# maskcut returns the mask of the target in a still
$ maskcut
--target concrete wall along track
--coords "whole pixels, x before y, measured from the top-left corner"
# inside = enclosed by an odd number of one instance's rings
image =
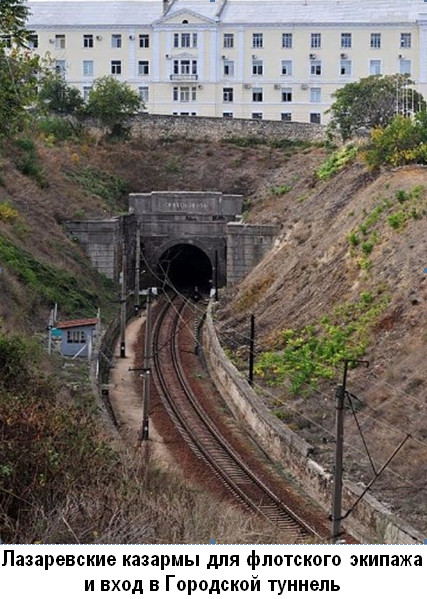
[[[227,358],[219,343],[213,322],[211,305],[209,309],[203,336],[203,341],[208,369],[219,391],[236,418],[246,425],[250,434],[269,456],[273,462],[279,462],[286,471],[296,478],[303,489],[329,513],[331,508],[332,488],[332,475],[328,473],[310,457],[313,448],[271,414],[243,377]],[[394,517],[391,512],[371,495],[367,493],[347,519],[344,526],[348,533],[363,543],[404,544],[423,543],[423,535],[405,523]],[[364,488],[345,480],[343,491],[343,513],[352,506]]]

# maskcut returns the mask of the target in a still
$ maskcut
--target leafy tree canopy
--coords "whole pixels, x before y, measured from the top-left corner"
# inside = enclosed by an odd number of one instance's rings
[[[141,107],[141,101],[137,92],[133,90],[127,83],[120,82],[115,78],[111,76],[105,76],[96,80],[90,93],[85,113],[97,120],[101,127],[105,127],[110,134],[119,136],[124,134],[125,130],[125,123],[128,118],[138,112]]]
[[[0,0],[0,33],[3,38],[2,43],[6,43],[3,36],[10,36],[12,41],[17,45],[22,46],[24,45],[30,33],[26,28],[26,23],[29,14],[29,10],[24,0]]]
[[[394,167],[412,163],[427,164],[427,112],[418,112],[413,119],[404,117],[403,115],[396,115],[386,127],[379,127],[372,130],[371,135],[371,140],[368,149],[365,154],[365,158],[369,166],[373,168],[377,168],[383,165],[388,165]]]
[[[411,86],[413,83],[408,75],[395,74],[387,76],[373,75],[348,84],[334,93],[335,100],[329,111],[331,115],[330,128],[338,132],[344,139],[348,139],[359,130],[388,125],[396,114],[408,115],[424,108],[426,104],[422,96]]]
[[[30,32],[25,29],[25,25],[28,14],[28,9],[25,4],[24,0],[0,0],[0,135],[9,134],[23,127],[29,116],[29,109],[35,99],[37,88],[37,74],[39,70],[39,58],[32,55],[24,49]]]
[[[41,81],[38,98],[42,108],[54,113],[62,115],[75,115],[83,106],[83,99],[80,91],[76,88],[67,84],[64,78],[61,74],[57,73],[47,72]]]

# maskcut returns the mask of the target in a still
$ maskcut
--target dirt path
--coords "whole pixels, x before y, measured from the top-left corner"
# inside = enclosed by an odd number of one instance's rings
[[[128,370],[135,367],[136,359],[137,339],[142,326],[145,322],[145,317],[140,317],[132,320],[126,328],[126,358],[120,358],[120,338],[115,347],[115,365],[110,372],[110,402],[116,418],[120,435],[129,446],[135,448],[139,446],[140,442],[139,438],[141,429],[142,409],[142,396],[137,384],[138,372]],[[161,438],[150,419],[150,453],[156,460],[158,464],[164,467],[176,469],[176,464],[171,455],[166,448]]]

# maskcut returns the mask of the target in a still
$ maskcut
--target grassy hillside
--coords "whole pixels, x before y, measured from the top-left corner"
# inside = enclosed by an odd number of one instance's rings
[[[248,144],[246,139],[230,144],[212,144],[170,139],[106,144],[87,137],[79,140],[57,141],[50,133],[3,141],[0,147],[0,494],[0,539],[9,543],[57,542],[112,543],[207,542],[210,537],[226,542],[283,542],[272,528],[227,505],[210,501],[199,489],[192,488],[174,476],[157,471],[147,457],[124,449],[105,425],[91,391],[86,365],[46,356],[46,324],[50,308],[57,301],[60,317],[91,316],[100,305],[105,320],[117,310],[117,289],[93,269],[80,247],[67,238],[63,224],[67,219],[110,216],[127,210],[127,192],[157,189],[213,189],[247,195],[246,205],[275,182],[276,173],[292,162],[292,144],[285,143],[283,148]],[[313,148],[314,155],[323,151]]]
[[[247,349],[242,342],[242,334],[248,333],[249,314],[254,313],[258,322],[256,380],[258,390],[275,415],[314,444],[318,460],[331,470],[334,444],[335,387],[342,375],[344,357],[369,360],[370,364],[350,371],[348,389],[353,395],[354,418],[350,405],[347,409],[345,475],[355,481],[369,482],[373,475],[372,462],[377,470],[409,432],[412,436],[385,473],[375,484],[373,490],[380,499],[423,531],[427,532],[426,495],[427,419],[425,412],[425,397],[427,362],[427,275],[423,273],[427,265],[427,172],[424,167],[410,166],[390,171],[371,173],[361,161],[353,162],[325,181],[315,176],[311,186],[302,186],[300,179],[291,189],[287,184],[254,207],[250,220],[280,221],[282,232],[273,250],[238,288],[224,294],[219,315],[224,342],[231,348],[237,364],[243,365],[247,357]]]
[[[89,138],[59,142],[50,135],[3,141],[0,154],[0,312],[2,319],[0,367],[2,373],[0,423],[3,442],[0,451],[0,502],[2,539],[21,540],[104,542],[202,540],[208,528],[228,540],[265,538],[271,533],[237,525],[227,530],[220,512],[210,512],[206,527],[193,519],[191,531],[186,520],[192,510],[202,515],[206,499],[172,481],[170,491],[148,496],[135,481],[147,475],[138,462],[123,458],[123,449],[113,450],[89,391],[85,372],[72,372],[64,363],[47,362],[43,352],[36,361],[37,350],[44,342],[46,321],[52,302],[58,302],[61,316],[91,316],[99,305],[108,317],[117,309],[117,289],[93,270],[80,248],[66,237],[63,224],[66,219],[111,216],[127,209],[127,192],[159,190],[212,190],[244,194],[245,218],[250,222],[278,223],[282,231],[271,253],[238,288],[222,293],[219,320],[223,339],[240,365],[248,354],[241,335],[248,333],[248,315],[254,312],[258,327],[256,388],[277,416],[316,446],[316,458],[330,469],[333,444],[334,391],[345,356],[370,360],[370,367],[351,370],[349,380],[359,422],[347,411],[345,473],[355,480],[369,482],[373,471],[357,426],[363,431],[375,468],[380,466],[409,431],[413,436],[375,487],[378,497],[425,532],[427,422],[424,412],[427,330],[426,314],[427,172],[416,165],[394,171],[370,172],[361,161],[352,159],[335,175],[325,148],[300,146],[287,142],[266,146],[246,138],[217,143],[178,139],[136,140],[109,144]],[[147,486],[157,492],[165,480],[158,474],[149,474]],[[18,389],[5,373],[22,372]],[[321,166],[331,177],[323,181],[317,174]],[[15,339],[5,334],[12,332],[26,335]],[[78,471],[73,469],[78,462],[86,465]],[[29,459],[37,444],[36,460]],[[27,338],[35,333],[35,347]],[[17,353],[21,362],[9,359]]]
[[[61,316],[75,316],[91,315],[98,305],[108,309],[113,298],[111,286],[93,271],[79,247],[66,237],[63,224],[67,219],[111,216],[127,210],[127,196],[129,192],[176,189],[181,190],[218,190],[230,193],[241,193],[248,198],[247,204],[264,188],[266,177],[274,183],[275,173],[290,161],[293,151],[293,143],[284,143],[284,148],[259,145],[244,147],[244,140],[236,139],[235,143],[217,144],[169,139],[148,141],[141,140],[119,143],[102,143],[88,136],[76,141],[57,142],[51,134],[35,137],[23,136],[15,140],[4,140],[0,147],[0,265],[2,272],[0,279],[0,313],[5,328],[12,330],[23,329],[45,320],[52,302],[58,301]]]

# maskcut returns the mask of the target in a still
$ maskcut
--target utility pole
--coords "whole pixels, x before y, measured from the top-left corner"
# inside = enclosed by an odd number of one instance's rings
[[[140,298],[139,294],[140,290],[140,251],[141,245],[140,230],[137,224],[136,239],[136,251],[135,256],[136,254],[135,263],[135,283],[134,302],[134,306],[135,314],[139,313],[140,305]]]
[[[126,245],[124,239],[122,245],[122,270],[121,293],[120,335],[120,358],[126,358],[125,345],[126,317],[127,291],[127,266]]]
[[[55,319],[55,309],[51,309],[47,328],[48,330],[48,354],[51,355],[52,351],[52,329],[54,325]]]
[[[334,483],[333,490],[332,513],[331,515],[332,525],[331,535],[333,544],[339,542],[342,516],[342,491],[343,469],[343,455],[344,433],[344,401],[346,394],[346,389],[348,369],[350,363],[370,365],[368,361],[361,360],[344,359],[344,369],[342,383],[337,387],[336,396],[336,434],[335,445],[334,468]]]
[[[87,343],[88,349],[88,363],[90,364],[91,362],[93,346],[92,332],[91,330],[88,334],[88,339]]]
[[[215,289],[215,301],[218,301],[218,250],[215,250],[215,275],[214,279]]]
[[[333,492],[332,515],[332,529],[331,533],[332,539],[332,543],[336,543],[339,539],[341,519],[342,509],[342,476],[343,454],[344,424],[344,401],[346,389],[346,384],[349,360],[345,360],[344,365],[344,371],[342,384],[337,386],[336,397],[336,432],[334,465],[334,483]]]
[[[142,416],[141,441],[145,441],[149,439],[149,420],[148,416],[149,412],[150,386],[151,364],[151,303],[152,291],[150,287],[147,292],[146,307],[145,340],[145,344],[143,366],[143,393]]]
[[[251,386],[253,386],[254,370],[254,355],[255,333],[255,316],[251,313],[250,336],[249,362],[249,372],[248,381]]]

